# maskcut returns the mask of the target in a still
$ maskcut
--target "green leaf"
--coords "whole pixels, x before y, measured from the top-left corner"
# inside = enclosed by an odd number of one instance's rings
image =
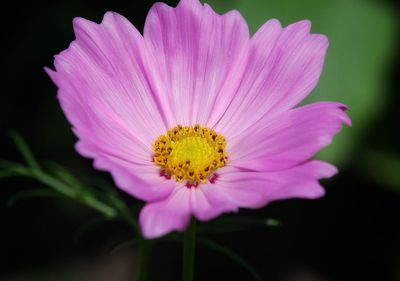
[[[135,231],[137,235],[141,236],[141,232],[138,221],[132,214],[132,212],[137,213],[139,209],[142,204],[133,205],[128,207],[124,201],[120,196],[115,187],[111,185],[104,181],[97,181],[96,183],[98,187],[99,187],[104,191],[103,194],[106,194],[106,198],[107,203],[114,207],[117,212],[122,220],[132,226]]]
[[[344,164],[353,157],[359,156],[354,154],[366,130],[370,128],[371,123],[382,113],[388,101],[388,92],[385,86],[387,78],[387,68],[395,52],[395,41],[398,37],[396,31],[398,16],[386,1],[346,0],[325,1],[317,0],[268,0],[207,0],[207,2],[220,13],[233,9],[239,10],[247,21],[253,34],[263,23],[272,18],[278,18],[284,26],[302,19],[310,19],[312,23],[312,32],[325,34],[329,37],[330,44],[323,72],[318,85],[306,102],[319,101],[340,101],[351,107],[349,113],[354,125],[351,129],[346,128],[336,136],[332,144],[321,152],[317,157],[332,162],[337,165]]]
[[[91,195],[87,194],[86,196],[82,198],[82,202],[88,206],[102,213],[108,218],[114,218],[117,216],[117,212],[115,209],[108,205],[100,201],[96,198]]]
[[[84,190],[84,184],[83,184],[69,171],[66,168],[59,164],[55,162],[49,162],[49,168],[51,171],[56,177],[57,178],[61,180],[76,190],[80,191]]]
[[[0,160],[0,167],[11,172],[13,172],[21,176],[32,176],[32,174],[29,168],[17,163],[5,160]]]
[[[228,257],[246,270],[251,275],[253,279],[257,281],[261,281],[262,279],[255,269],[239,255],[233,251],[228,248],[225,247],[218,243],[211,240],[204,238],[200,237],[196,240],[204,245],[209,247]]]
[[[46,185],[52,188],[62,194],[69,197],[74,198],[76,197],[76,191],[71,188],[71,187],[57,179],[49,175],[44,172],[36,170],[33,170],[33,175],[37,180]]]
[[[88,206],[93,208],[102,213],[108,218],[113,218],[117,216],[116,210],[96,198],[96,196],[93,191],[88,187],[82,183],[71,173],[67,169],[60,165],[54,162],[50,162],[50,166],[52,171],[57,178],[51,182],[53,187],[59,189],[68,186],[69,189],[73,189],[74,193],[71,192],[69,195],[75,197]],[[65,188],[60,192],[66,192]],[[62,184],[64,181],[67,185]],[[58,182],[58,179],[62,181],[62,182]],[[53,184],[57,183],[57,187]]]
[[[7,201],[7,206],[11,207],[11,206],[15,205],[15,203],[22,199],[34,198],[39,197],[48,197],[63,198],[60,194],[52,190],[46,189],[36,189],[34,190],[23,191],[13,194]]]
[[[0,179],[12,177],[20,175],[14,171],[10,169],[3,169],[5,170],[0,170]]]
[[[14,142],[24,158],[27,163],[31,168],[35,170],[39,170],[41,169],[39,164],[35,158],[29,147],[24,140],[20,134],[14,131],[12,131],[11,133],[10,131],[10,136]]]
[[[35,169],[23,166],[17,163],[12,162],[8,161],[0,160],[0,167],[6,168],[6,169],[19,175],[24,176],[31,177],[35,179],[63,195],[73,199],[75,199],[96,210],[100,212],[104,215],[109,218],[115,218],[118,212],[111,207],[95,198],[94,195],[89,192],[79,193],[70,186],[62,181],[40,170]]]
[[[89,183],[92,185],[97,188],[98,188],[108,194],[114,195],[114,196],[118,197],[119,195],[116,188],[115,189],[115,185],[110,184],[109,182],[103,179],[99,178],[95,178]]]
[[[0,171],[0,178],[14,175],[14,174],[33,178],[44,184],[60,194],[76,200],[101,213],[108,218],[114,218],[121,214],[122,219],[130,224],[137,231],[139,231],[138,222],[130,216],[129,211],[123,201],[119,199],[117,193],[110,192],[111,196],[107,196],[109,202],[103,202],[98,198],[102,194],[96,194],[96,192],[80,182],[77,178],[66,169],[60,165],[55,163],[51,163],[51,169],[54,175],[48,173],[41,169],[40,165],[36,160],[28,146],[21,136],[14,131],[9,134],[14,141],[29,166],[27,167],[18,163],[4,160],[0,160],[0,166],[3,170]],[[29,191],[26,196],[30,194],[34,195],[45,194],[51,194],[42,191]],[[22,193],[15,198],[26,195]],[[115,204],[116,208],[113,207]]]

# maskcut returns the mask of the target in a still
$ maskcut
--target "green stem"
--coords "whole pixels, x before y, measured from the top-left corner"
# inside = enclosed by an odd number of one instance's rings
[[[186,231],[184,235],[183,261],[182,266],[182,281],[193,281],[194,279],[194,265],[195,255],[196,233],[196,222],[195,218],[192,218],[189,227]]]
[[[148,280],[149,270],[149,265],[151,246],[151,241],[145,240],[147,239],[142,238],[141,241],[139,251],[139,274],[138,281],[146,281]]]

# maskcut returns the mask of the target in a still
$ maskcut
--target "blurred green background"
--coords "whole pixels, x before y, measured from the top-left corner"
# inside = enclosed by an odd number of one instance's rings
[[[233,231],[227,228],[210,236],[239,253],[258,271],[264,280],[300,281],[349,280],[400,280],[400,102],[398,81],[399,75],[399,6],[396,1],[350,0],[207,0],[220,14],[234,8],[239,10],[248,21],[252,34],[269,18],[278,18],[284,26],[302,19],[311,19],[313,32],[327,34],[330,44],[324,70],[319,84],[306,102],[321,100],[339,101],[349,105],[353,127],[343,129],[330,147],[321,152],[318,157],[336,163],[341,173],[333,179],[324,183],[327,189],[326,197],[318,201],[290,200],[274,203],[258,211],[242,211],[240,216],[260,219],[275,218],[282,222],[278,228],[253,225]],[[93,170],[90,161],[80,157],[73,149],[75,139],[55,97],[57,89],[43,71],[43,66],[52,66],[52,56],[66,48],[73,39],[72,18],[79,16],[99,22],[106,11],[112,10],[127,16],[138,29],[142,30],[146,15],[154,1],[65,1],[10,2],[10,7],[2,18],[3,34],[1,58],[2,100],[0,104],[0,158],[21,161],[19,154],[6,134],[13,129],[21,132],[40,159],[55,161],[64,165],[82,179],[98,177],[112,184],[109,175]],[[137,268],[137,247],[133,245],[113,255],[105,253],[117,241],[123,241],[132,236],[131,230],[121,222],[111,221],[89,229],[74,241],[78,228],[96,216],[93,211],[69,200],[37,199],[20,201],[11,208],[7,207],[7,199],[18,191],[41,188],[41,184],[28,179],[3,179],[0,183],[0,280],[97,280],[132,280]],[[247,272],[222,255],[199,245],[195,280],[252,280]],[[153,250],[151,280],[179,280],[181,244],[161,242]],[[135,200],[120,193],[129,205],[139,204]],[[166,1],[171,5],[176,5],[177,1]]]
[[[348,164],[353,157],[360,157],[359,148],[368,132],[376,123],[376,119],[383,115],[388,108],[391,101],[389,96],[388,81],[389,68],[393,66],[393,58],[396,53],[398,15],[393,7],[389,5],[387,1],[349,0],[326,1],[314,0],[295,1],[291,0],[268,1],[242,1],[216,0],[208,2],[219,11],[224,12],[234,8],[242,12],[249,24],[252,34],[269,18],[278,18],[284,26],[302,19],[310,19],[313,23],[312,32],[326,34],[330,41],[330,45],[323,74],[317,88],[306,102],[321,100],[341,101],[351,107],[350,113],[354,126],[351,130],[346,130],[338,136],[333,144],[321,153],[321,157],[336,164],[343,165]],[[392,174],[400,174],[400,170],[392,165],[391,151],[380,151],[378,156],[374,148],[370,146],[371,151],[363,152],[361,165],[368,170],[372,161],[373,168],[381,171],[396,169]],[[389,173],[383,172],[379,179],[390,186],[400,185],[398,177],[394,176],[387,177]],[[389,155],[387,161],[377,161],[376,157],[385,158],[384,153]]]

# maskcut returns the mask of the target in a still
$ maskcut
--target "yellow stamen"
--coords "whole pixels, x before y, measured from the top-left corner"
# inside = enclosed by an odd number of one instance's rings
[[[154,153],[153,159],[155,164],[161,167],[162,171],[161,175],[168,177],[172,177],[179,182],[186,180],[189,185],[197,186],[198,182],[206,183],[206,181],[215,170],[226,165],[227,153],[225,152],[226,142],[225,138],[211,129],[205,128],[199,125],[191,126],[182,126],[178,125],[170,130],[168,130],[166,135],[160,135],[153,145]]]

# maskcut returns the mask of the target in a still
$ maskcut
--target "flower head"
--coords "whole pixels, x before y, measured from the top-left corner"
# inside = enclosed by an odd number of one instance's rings
[[[340,131],[343,123],[350,124],[345,105],[333,102],[322,102],[296,107],[314,88],[321,73],[328,42],[324,35],[310,34],[310,21],[301,21],[283,28],[277,20],[269,20],[250,38],[247,24],[237,10],[221,15],[215,13],[207,4],[203,5],[197,0],[181,0],[175,9],[159,2],[150,9],[142,36],[124,16],[108,11],[100,25],[77,17],[73,22],[76,38],[67,49],[55,57],[55,71],[46,70],[58,87],[58,95],[61,105],[79,140],[76,147],[80,154],[94,159],[94,167],[111,173],[118,187],[135,197],[147,202],[139,217],[144,237],[155,238],[175,230],[185,230],[192,215],[203,221],[212,219],[225,212],[234,212],[241,208],[259,208],[274,200],[289,198],[318,198],[325,193],[317,180],[335,175],[337,169],[328,163],[309,159],[322,148],[330,143],[334,135]]]

